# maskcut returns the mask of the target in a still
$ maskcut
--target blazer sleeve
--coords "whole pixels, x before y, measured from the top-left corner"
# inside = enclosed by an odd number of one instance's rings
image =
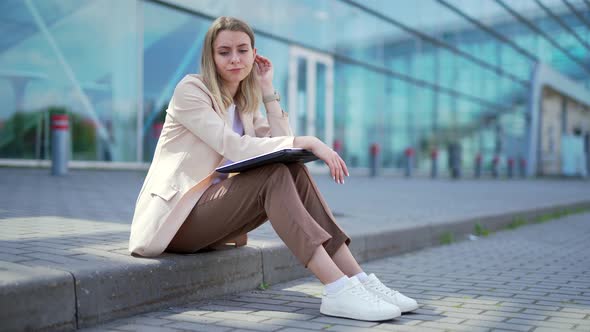
[[[254,113],[254,126],[255,132],[257,137],[269,137],[290,136],[294,136],[290,127],[289,121],[288,114],[282,110],[279,112],[267,112],[267,116],[268,117],[264,118],[259,110]]]
[[[196,83],[188,80],[179,83],[174,92],[172,105],[166,110],[172,117],[218,153],[228,159],[234,161],[238,161],[280,149],[293,147],[293,137],[253,137],[246,135],[241,136],[234,132],[214,109],[212,101],[208,94]]]

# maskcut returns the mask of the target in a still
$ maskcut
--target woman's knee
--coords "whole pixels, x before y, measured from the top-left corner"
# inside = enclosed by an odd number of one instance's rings
[[[308,169],[307,168],[304,163],[298,162],[294,162],[296,163],[290,163],[286,165],[290,171],[290,172],[294,174],[304,172]]]
[[[301,180],[311,180],[311,175],[309,175],[309,172],[306,166],[302,163],[289,163],[291,164],[287,164],[287,166],[293,179],[297,182]]]
[[[287,176],[290,172],[288,167],[284,164],[280,163],[275,163],[263,166],[262,165],[261,173],[269,177],[278,177]]]
[[[290,172],[288,167],[284,164],[280,163],[276,163],[274,164],[266,165],[260,168],[259,176],[264,180],[264,187],[268,187],[273,191],[282,191],[286,190],[290,186],[286,186],[290,183],[293,183],[293,179]]]

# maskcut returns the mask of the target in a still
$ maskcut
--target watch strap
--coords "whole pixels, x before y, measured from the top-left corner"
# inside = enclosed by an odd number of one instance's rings
[[[263,103],[265,103],[265,104],[272,101],[277,100],[275,101],[280,101],[280,97],[279,93],[275,90],[273,94],[269,95],[267,95],[263,96]]]

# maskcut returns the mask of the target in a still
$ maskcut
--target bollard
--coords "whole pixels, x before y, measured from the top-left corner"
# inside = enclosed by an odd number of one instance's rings
[[[433,149],[431,152],[431,178],[435,178],[437,177],[438,169],[438,164],[437,160],[438,156],[438,152],[437,149]]]
[[[405,149],[405,176],[407,177],[411,177],[412,173],[414,158],[414,152],[413,148],[409,147]]]
[[[498,168],[499,166],[499,156],[495,155],[492,161],[492,174],[493,178],[498,178],[499,172]]]
[[[514,160],[513,158],[509,158],[507,162],[507,176],[508,178],[512,178],[513,176]]]
[[[520,176],[524,178],[525,176],[526,178],[526,159],[521,157],[519,161],[519,166]]]
[[[377,143],[373,143],[370,147],[370,176],[373,177],[377,176],[378,161],[379,151],[380,149],[378,144]]]
[[[333,150],[341,156],[342,154],[342,144],[340,140],[336,139],[333,143]]]
[[[478,153],[475,158],[475,166],[474,173],[476,178],[480,178],[481,176],[482,158],[480,153]]]
[[[68,168],[69,146],[68,144],[69,122],[67,114],[51,115],[51,144],[52,166],[51,171],[52,175],[59,176],[67,174]]]
[[[156,143],[159,138],[163,129],[164,122],[154,122],[152,126],[152,138],[155,139]]]
[[[450,143],[449,146],[449,168],[452,179],[457,179],[461,177],[461,166],[462,162],[461,149],[461,145],[458,143]]]

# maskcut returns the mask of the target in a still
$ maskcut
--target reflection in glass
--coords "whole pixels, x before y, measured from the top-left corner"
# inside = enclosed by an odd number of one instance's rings
[[[296,98],[297,109],[287,109],[300,135],[313,133],[325,141],[330,132],[326,130],[326,112],[334,107],[334,137],[341,145],[344,159],[352,167],[367,167],[369,145],[380,143],[383,167],[399,168],[403,167],[403,151],[408,147],[415,148],[418,167],[426,169],[430,149],[438,147],[440,161],[444,160],[445,146],[451,141],[461,143],[465,163],[471,163],[480,152],[485,164],[496,154],[523,154],[526,130],[524,120],[532,71],[537,58],[590,89],[588,74],[571,57],[588,64],[590,53],[580,38],[590,44],[590,28],[560,0],[538,0],[556,14],[580,39],[543,11],[535,1],[503,1],[557,42],[558,48],[546,38],[517,20],[495,1],[449,0],[417,0],[415,6],[403,7],[394,1],[370,0],[362,2],[369,10],[363,10],[340,0],[287,0],[279,2],[268,0],[203,0],[196,3],[179,0],[165,0],[195,12],[191,13],[162,5],[158,2],[138,0],[33,0],[0,2],[0,66],[0,158],[48,159],[50,150],[48,117],[52,113],[70,114],[73,160],[150,162],[165,116],[165,111],[176,84],[188,73],[198,73],[203,36],[211,21],[203,16],[236,15],[251,23],[258,32],[258,52],[274,61],[275,86],[282,96],[282,106],[288,105],[288,98]],[[335,58],[333,105],[326,105],[327,66],[302,58],[297,60],[296,94],[288,96],[290,50],[295,45]],[[402,23],[442,42],[421,39],[417,34],[402,29],[391,21]],[[568,0],[585,18],[589,8],[580,0]],[[476,19],[485,29],[467,20],[463,15]],[[370,10],[381,13],[391,19],[384,20]]]
[[[206,20],[202,19],[157,5],[146,3],[144,7],[143,65],[143,83],[144,91],[142,137],[144,146],[143,153],[143,161],[151,161],[165,118],[168,105],[176,86],[185,75],[198,73],[204,36],[210,23]]]
[[[5,82],[0,87],[1,100],[12,100],[0,112],[1,131],[0,138],[0,158],[49,159],[49,145],[48,120],[51,113],[65,113],[69,115],[72,156],[74,160],[135,161],[137,149],[136,130],[137,108],[136,27],[135,2],[124,2],[112,0],[98,1],[38,0],[28,2],[12,1],[3,3],[2,16],[13,12],[17,20],[0,17],[2,23],[19,22],[11,34],[0,37],[0,68],[9,68],[0,73],[0,79]]]
[[[298,135],[306,135],[308,132],[308,121],[307,100],[308,96],[307,85],[307,61],[303,58],[299,58],[297,61],[297,112],[296,110],[297,117],[297,125]]]
[[[327,73],[326,70],[326,65],[322,63],[316,63],[316,88],[315,125],[315,134],[320,140],[325,141],[326,139],[326,135],[325,131],[326,125],[326,77]]]

